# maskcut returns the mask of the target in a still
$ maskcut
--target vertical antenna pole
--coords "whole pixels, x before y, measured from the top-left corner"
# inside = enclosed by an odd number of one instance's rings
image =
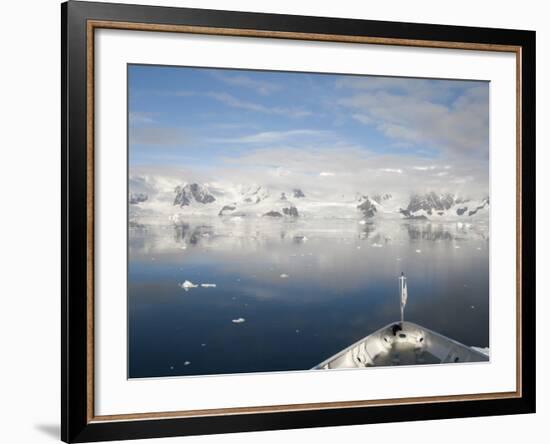
[[[404,310],[407,300],[407,294],[406,283],[405,285],[406,278],[402,272],[400,278],[399,276],[400,286],[400,302],[401,320],[401,324],[403,324],[404,320]]]

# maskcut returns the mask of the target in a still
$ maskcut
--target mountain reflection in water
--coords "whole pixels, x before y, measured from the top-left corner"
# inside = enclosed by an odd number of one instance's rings
[[[198,218],[172,225],[160,226],[133,225],[129,230],[128,304],[129,310],[129,374],[130,378],[298,370],[308,369],[375,330],[399,318],[398,275],[403,271],[408,277],[409,299],[406,310],[407,319],[468,345],[489,347],[489,231],[485,224],[385,221],[381,224],[342,220],[302,220],[290,221],[246,219],[202,220]],[[186,281],[198,287],[180,286]]]

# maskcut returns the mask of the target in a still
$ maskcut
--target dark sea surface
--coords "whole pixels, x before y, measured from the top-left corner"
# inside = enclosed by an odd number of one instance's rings
[[[280,220],[203,220],[196,218],[177,225],[155,226],[134,226],[129,229],[128,294],[129,378],[303,370],[309,369],[347,346],[389,323],[400,320],[398,278],[403,271],[408,279],[408,301],[404,318],[465,344],[483,347],[489,347],[489,238],[487,225],[479,222],[470,224],[391,221],[361,225],[357,221],[335,220],[284,221]],[[179,285],[187,280],[195,284],[216,284],[215,288],[196,287],[186,290]]]

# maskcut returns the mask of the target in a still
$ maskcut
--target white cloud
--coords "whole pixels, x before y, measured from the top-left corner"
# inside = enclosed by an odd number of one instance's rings
[[[359,78],[341,79],[339,87],[352,87],[360,91],[340,100],[339,104],[345,108],[350,109],[352,118],[362,123],[374,126],[387,137],[399,142],[445,151],[452,156],[464,155],[482,158],[488,156],[489,129],[488,85],[484,83],[460,82],[460,93],[455,92],[456,83],[451,81],[447,87],[445,80],[433,83],[408,80],[389,79],[367,80]],[[449,97],[454,90],[455,97],[446,104],[441,97]]]
[[[131,111],[133,112],[129,112],[128,116],[130,125],[147,124],[154,123],[155,121],[154,117],[156,113],[148,112],[143,112]]]
[[[230,107],[269,114],[274,114],[283,115],[294,118],[306,117],[312,114],[312,113],[306,110],[299,108],[269,107],[254,102],[244,101],[224,92],[210,92],[206,95]]]
[[[140,126],[138,127],[130,127],[129,132],[129,143],[132,144],[152,145],[163,146],[180,146],[189,141],[187,136],[180,128],[166,127],[144,126]]]
[[[257,93],[263,95],[268,95],[280,90],[281,86],[278,84],[273,82],[258,80],[242,74],[235,74],[223,73],[215,71],[211,74],[216,78],[229,85],[238,86],[254,90]]]
[[[270,144],[282,142],[287,142],[302,143],[305,141],[321,140],[326,141],[327,138],[333,136],[330,131],[305,129],[295,129],[297,130],[279,131],[267,131],[230,139],[210,139],[217,142],[222,141],[226,143],[241,143],[260,145]]]

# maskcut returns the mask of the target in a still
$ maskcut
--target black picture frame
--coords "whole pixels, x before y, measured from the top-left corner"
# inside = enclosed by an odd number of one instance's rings
[[[61,439],[66,442],[82,442],[299,428],[498,415],[522,414],[535,412],[535,174],[535,31],[529,31],[344,19],[162,7],[70,1],[61,5],[62,139],[62,276],[62,312]],[[90,317],[88,296],[89,286],[89,186],[88,176],[90,165],[87,149],[89,144],[87,86],[89,72],[87,46],[88,25],[89,20],[148,24],[175,25],[273,32],[396,39],[450,43],[457,42],[488,45],[510,45],[520,48],[521,103],[520,114],[521,127],[518,195],[521,220],[519,267],[521,274],[518,290],[521,294],[519,344],[521,348],[520,396],[507,398],[396,404],[268,412],[245,412],[228,415],[205,415],[201,416],[97,421],[90,414],[89,377],[93,370],[88,359],[90,336],[93,332],[93,321]]]

